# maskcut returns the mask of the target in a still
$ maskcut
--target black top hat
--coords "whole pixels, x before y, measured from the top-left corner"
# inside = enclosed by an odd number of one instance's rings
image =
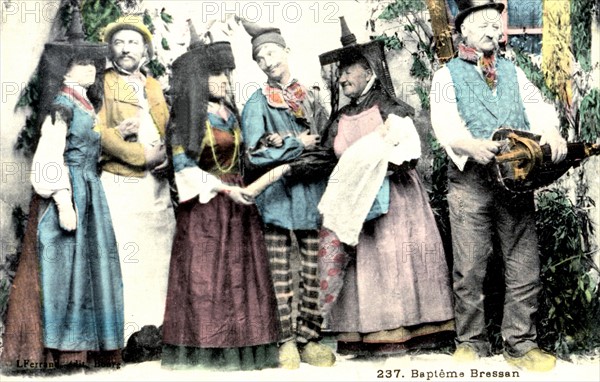
[[[459,11],[455,18],[454,24],[456,30],[460,32],[460,28],[466,17],[470,14],[476,11],[489,8],[496,9],[499,13],[503,12],[505,7],[504,4],[495,2],[494,0],[457,0],[457,4]]]

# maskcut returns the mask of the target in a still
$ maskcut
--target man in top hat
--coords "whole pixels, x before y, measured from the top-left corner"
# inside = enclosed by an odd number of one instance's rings
[[[264,173],[280,164],[289,163],[292,169],[289,174],[271,184],[255,199],[265,226],[265,238],[270,260],[271,274],[277,297],[281,328],[280,365],[285,368],[298,368],[301,360],[315,366],[332,366],[336,359],[330,347],[320,344],[322,319],[317,301],[319,288],[317,270],[318,233],[320,218],[317,206],[326,185],[326,179],[335,164],[315,166],[316,161],[306,157],[320,151],[320,131],[326,124],[327,114],[317,98],[291,75],[288,62],[288,49],[279,29],[262,27],[244,22],[244,26],[252,38],[253,57],[268,79],[264,88],[256,91],[247,102],[242,113],[242,129],[246,150],[246,172],[253,166]],[[292,322],[292,300],[293,294],[291,258],[293,248],[292,234],[298,243],[301,261],[299,306],[295,329]]]
[[[164,141],[169,112],[160,84],[155,79],[145,76],[141,68],[153,55],[152,36],[141,17],[129,15],[117,20],[106,27],[103,38],[110,48],[110,64],[105,73],[104,89],[105,99],[99,114],[98,128],[101,133],[103,154],[101,179],[105,189],[119,247],[124,286],[125,328],[126,335],[131,334],[147,324],[159,326],[163,320],[170,255],[175,225],[169,182],[160,174],[168,165]]]
[[[509,363],[525,369],[541,371],[553,369],[556,358],[543,352],[537,346],[534,316],[538,305],[540,263],[535,229],[533,193],[512,194],[499,189],[490,176],[490,167],[502,143],[490,139],[494,131],[503,126],[532,131],[541,135],[541,144],[550,144],[553,162],[560,162],[566,156],[566,143],[558,131],[558,119],[553,107],[545,103],[540,92],[515,65],[497,55],[503,27],[501,15],[505,5],[491,1],[458,1],[459,12],[455,19],[455,27],[460,36],[458,56],[434,74],[431,96],[431,115],[434,132],[451,159],[448,171],[449,185],[448,195],[454,259],[453,280],[457,337],[457,349],[453,357],[458,360],[471,360],[490,354],[490,346],[485,329],[483,286],[487,263],[492,251],[492,235],[497,234],[505,266],[505,283],[506,287],[502,328],[504,343],[504,356]]]

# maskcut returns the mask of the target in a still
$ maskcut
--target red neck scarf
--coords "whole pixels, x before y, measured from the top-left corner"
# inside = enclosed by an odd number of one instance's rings
[[[274,86],[270,84],[266,85],[263,91],[268,103],[271,107],[283,109],[290,109],[293,115],[298,118],[305,118],[305,113],[302,104],[306,97],[306,89],[298,82],[295,79],[291,84],[284,89],[278,86]]]
[[[94,108],[90,102],[81,94],[75,90],[71,87],[67,86],[63,86],[61,90],[64,94],[68,96],[68,98],[80,104],[83,109],[87,111],[94,111]]]
[[[494,53],[488,56],[483,54],[474,48],[466,46],[463,42],[458,45],[458,57],[463,60],[478,65],[481,69],[485,80],[490,89],[495,89],[497,83],[496,66],[496,57]]]

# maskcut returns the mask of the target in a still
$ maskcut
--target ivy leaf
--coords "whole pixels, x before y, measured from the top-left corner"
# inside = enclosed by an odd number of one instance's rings
[[[168,42],[166,38],[163,37],[161,41],[162,47],[165,50],[170,50],[170,47]]]
[[[416,86],[415,90],[420,100],[420,103],[423,110],[430,110],[430,102],[429,93],[425,87],[421,86]]]
[[[143,22],[148,28],[152,34],[154,33],[155,29],[152,19],[152,18],[147,10],[144,13],[143,18]]]
[[[418,79],[423,80],[429,77],[430,73],[429,69],[426,67],[425,63],[421,60],[419,56],[415,54],[414,56],[413,54],[413,64],[410,70],[410,75]]]
[[[155,78],[156,78],[160,77],[166,73],[166,69],[155,57],[154,59],[150,61],[147,65],[149,69]]]
[[[579,110],[580,112],[580,121],[581,137],[585,142],[594,143],[600,135],[600,90],[596,88],[590,91],[581,101]]]
[[[379,17],[380,19],[389,21],[397,18],[402,16],[406,16],[412,12],[420,12],[425,10],[426,6],[423,0],[395,0],[394,2],[389,4],[382,12]]]
[[[397,37],[397,35],[392,36],[388,36],[384,34],[375,37],[374,40],[380,40],[384,41],[386,49],[387,48],[393,50],[401,50],[404,46],[403,42]]]
[[[168,24],[173,23],[173,17],[165,12],[165,11],[164,7],[161,11],[160,16],[163,21]]]

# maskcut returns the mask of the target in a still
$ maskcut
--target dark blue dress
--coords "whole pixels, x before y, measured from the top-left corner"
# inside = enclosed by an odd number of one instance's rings
[[[64,160],[69,172],[74,204],[77,216],[77,229],[70,233],[60,227],[57,207],[52,198],[41,214],[38,225],[38,246],[43,326],[43,341],[46,348],[72,351],[93,350],[113,350],[123,348],[123,287],[117,245],[108,207],[103,189],[97,173],[97,165],[100,152],[100,135],[92,129],[96,120],[94,110],[72,94],[62,93],[55,99],[55,103],[72,111],[72,120],[68,127]]]

